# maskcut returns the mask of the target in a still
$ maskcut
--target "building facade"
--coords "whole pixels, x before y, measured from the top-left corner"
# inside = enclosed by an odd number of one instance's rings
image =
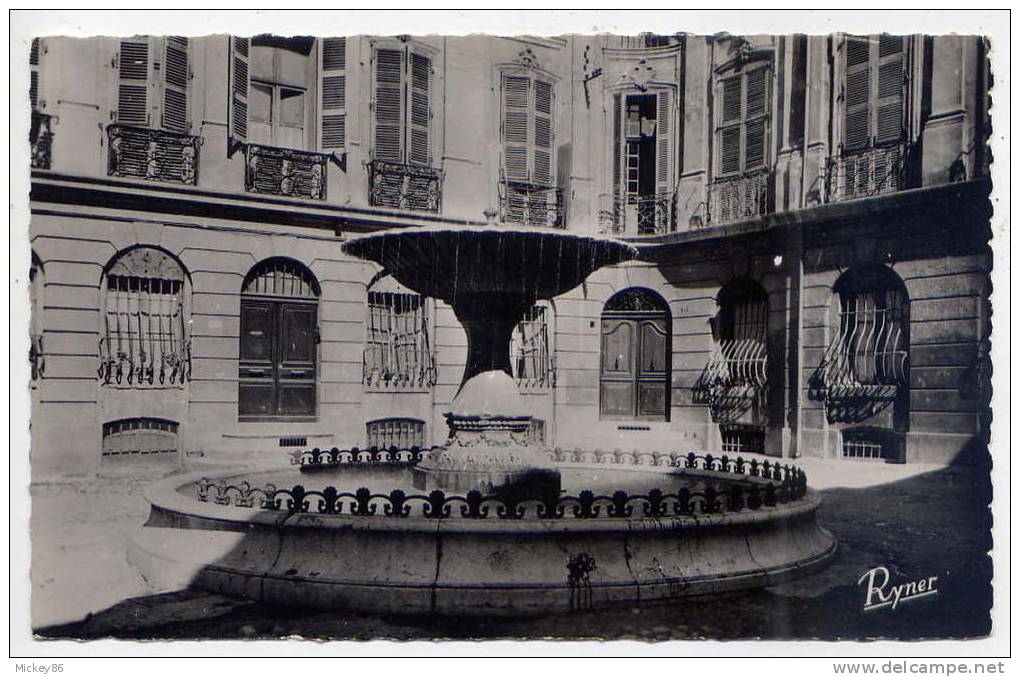
[[[917,462],[983,459],[990,417],[989,73],[984,40],[963,36],[760,36],[374,37],[218,37],[38,38],[31,47],[32,467],[38,475],[91,473],[117,468],[264,460],[304,447],[426,446],[446,440],[445,413],[459,387],[466,351],[464,332],[448,306],[405,289],[377,266],[341,255],[339,243],[362,232],[424,225],[555,228],[612,235],[637,244],[640,259],[597,272],[579,289],[536,305],[513,334],[512,370],[535,416],[533,438],[550,447],[661,449]]]

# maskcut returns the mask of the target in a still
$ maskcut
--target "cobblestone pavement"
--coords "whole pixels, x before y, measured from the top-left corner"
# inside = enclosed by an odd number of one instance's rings
[[[190,590],[146,596],[142,582],[125,561],[123,544],[127,530],[145,520],[144,481],[105,480],[33,488],[33,528],[54,536],[33,544],[33,617],[37,635],[50,637],[189,638],[287,637],[352,639],[495,638],[589,638],[662,640],[675,639],[820,638],[829,639],[970,637],[986,635],[990,629],[991,586],[990,487],[987,471],[964,467],[918,468],[805,460],[802,464],[824,500],[818,519],[839,539],[839,551],[829,567],[814,575],[761,590],[534,619],[477,621],[432,620],[288,609]],[[856,582],[867,570],[880,565],[887,567],[896,582],[938,575],[938,595],[890,608],[863,612],[864,590]]]

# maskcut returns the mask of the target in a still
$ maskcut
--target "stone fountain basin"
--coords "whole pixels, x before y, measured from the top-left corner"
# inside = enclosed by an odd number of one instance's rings
[[[810,489],[800,500],[750,511],[659,517],[631,517],[487,519],[451,518],[363,516],[347,514],[292,513],[198,501],[193,491],[199,475],[174,477],[149,488],[151,512],[148,524],[133,535],[128,558],[155,589],[190,585],[214,592],[271,603],[323,609],[353,609],[377,613],[463,615],[534,615],[668,599],[768,585],[816,571],[836,550],[835,538],[815,522],[819,499]],[[639,488],[678,481],[676,468],[632,467],[612,471]],[[680,473],[695,483],[707,479],[718,485],[720,473],[685,470]],[[321,489],[329,481],[295,473],[298,484]],[[606,471],[600,464],[567,464],[563,470]],[[240,481],[239,474],[222,476],[229,481]]]

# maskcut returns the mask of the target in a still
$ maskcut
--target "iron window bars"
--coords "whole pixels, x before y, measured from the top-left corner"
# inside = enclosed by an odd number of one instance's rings
[[[555,371],[554,360],[550,348],[547,306],[536,305],[529,309],[522,320],[515,328],[511,338],[511,363],[513,375],[519,386],[526,389],[547,388],[555,385]]]
[[[430,342],[427,312],[424,298],[418,294],[387,292],[368,292],[369,323],[363,362],[363,382],[368,387],[421,389],[430,388],[435,382],[436,374],[435,359]]]

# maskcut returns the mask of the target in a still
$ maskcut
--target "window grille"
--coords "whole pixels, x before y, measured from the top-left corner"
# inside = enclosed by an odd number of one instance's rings
[[[368,448],[387,449],[395,446],[399,449],[408,449],[412,447],[424,448],[425,444],[425,424],[421,420],[406,418],[390,418],[371,421],[366,424]]]
[[[184,272],[174,260],[164,253],[151,248],[139,247],[119,257],[105,276],[105,305],[103,334],[99,348],[101,362],[99,372],[101,382],[106,385],[125,387],[159,387],[180,386],[190,378],[190,342],[187,332]]]
[[[532,418],[527,435],[528,444],[533,447],[544,448],[546,444],[546,422],[542,419]]]
[[[297,262],[279,258],[272,258],[261,263],[249,273],[242,287],[242,294],[249,295],[294,298],[317,299],[320,294],[319,285],[307,268]]]
[[[427,388],[435,383],[435,367],[429,334],[427,310],[424,298],[418,294],[389,292],[368,292],[369,323],[364,358],[364,384],[372,387]]]
[[[550,351],[548,314],[546,306],[536,305],[529,309],[514,330],[511,340],[512,372],[520,387],[527,388],[540,388],[554,386],[554,359]]]
[[[720,429],[722,444],[722,452],[728,454],[765,454],[765,433],[764,429],[752,426],[732,425],[721,425]]]
[[[878,428],[864,427],[845,429],[841,431],[842,447],[841,452],[842,458],[850,459],[884,461],[894,459],[898,456],[897,441],[897,435],[892,431]]]
[[[907,317],[907,305],[905,289],[889,287],[876,289],[850,288],[839,293],[840,302],[838,331],[826,351],[824,366],[824,376],[828,399],[863,397],[882,399],[894,396],[898,387],[906,385],[908,364]]]
[[[102,458],[153,456],[164,457],[178,453],[178,423],[168,420],[153,418],[131,418],[105,423],[103,427],[103,435]]]

